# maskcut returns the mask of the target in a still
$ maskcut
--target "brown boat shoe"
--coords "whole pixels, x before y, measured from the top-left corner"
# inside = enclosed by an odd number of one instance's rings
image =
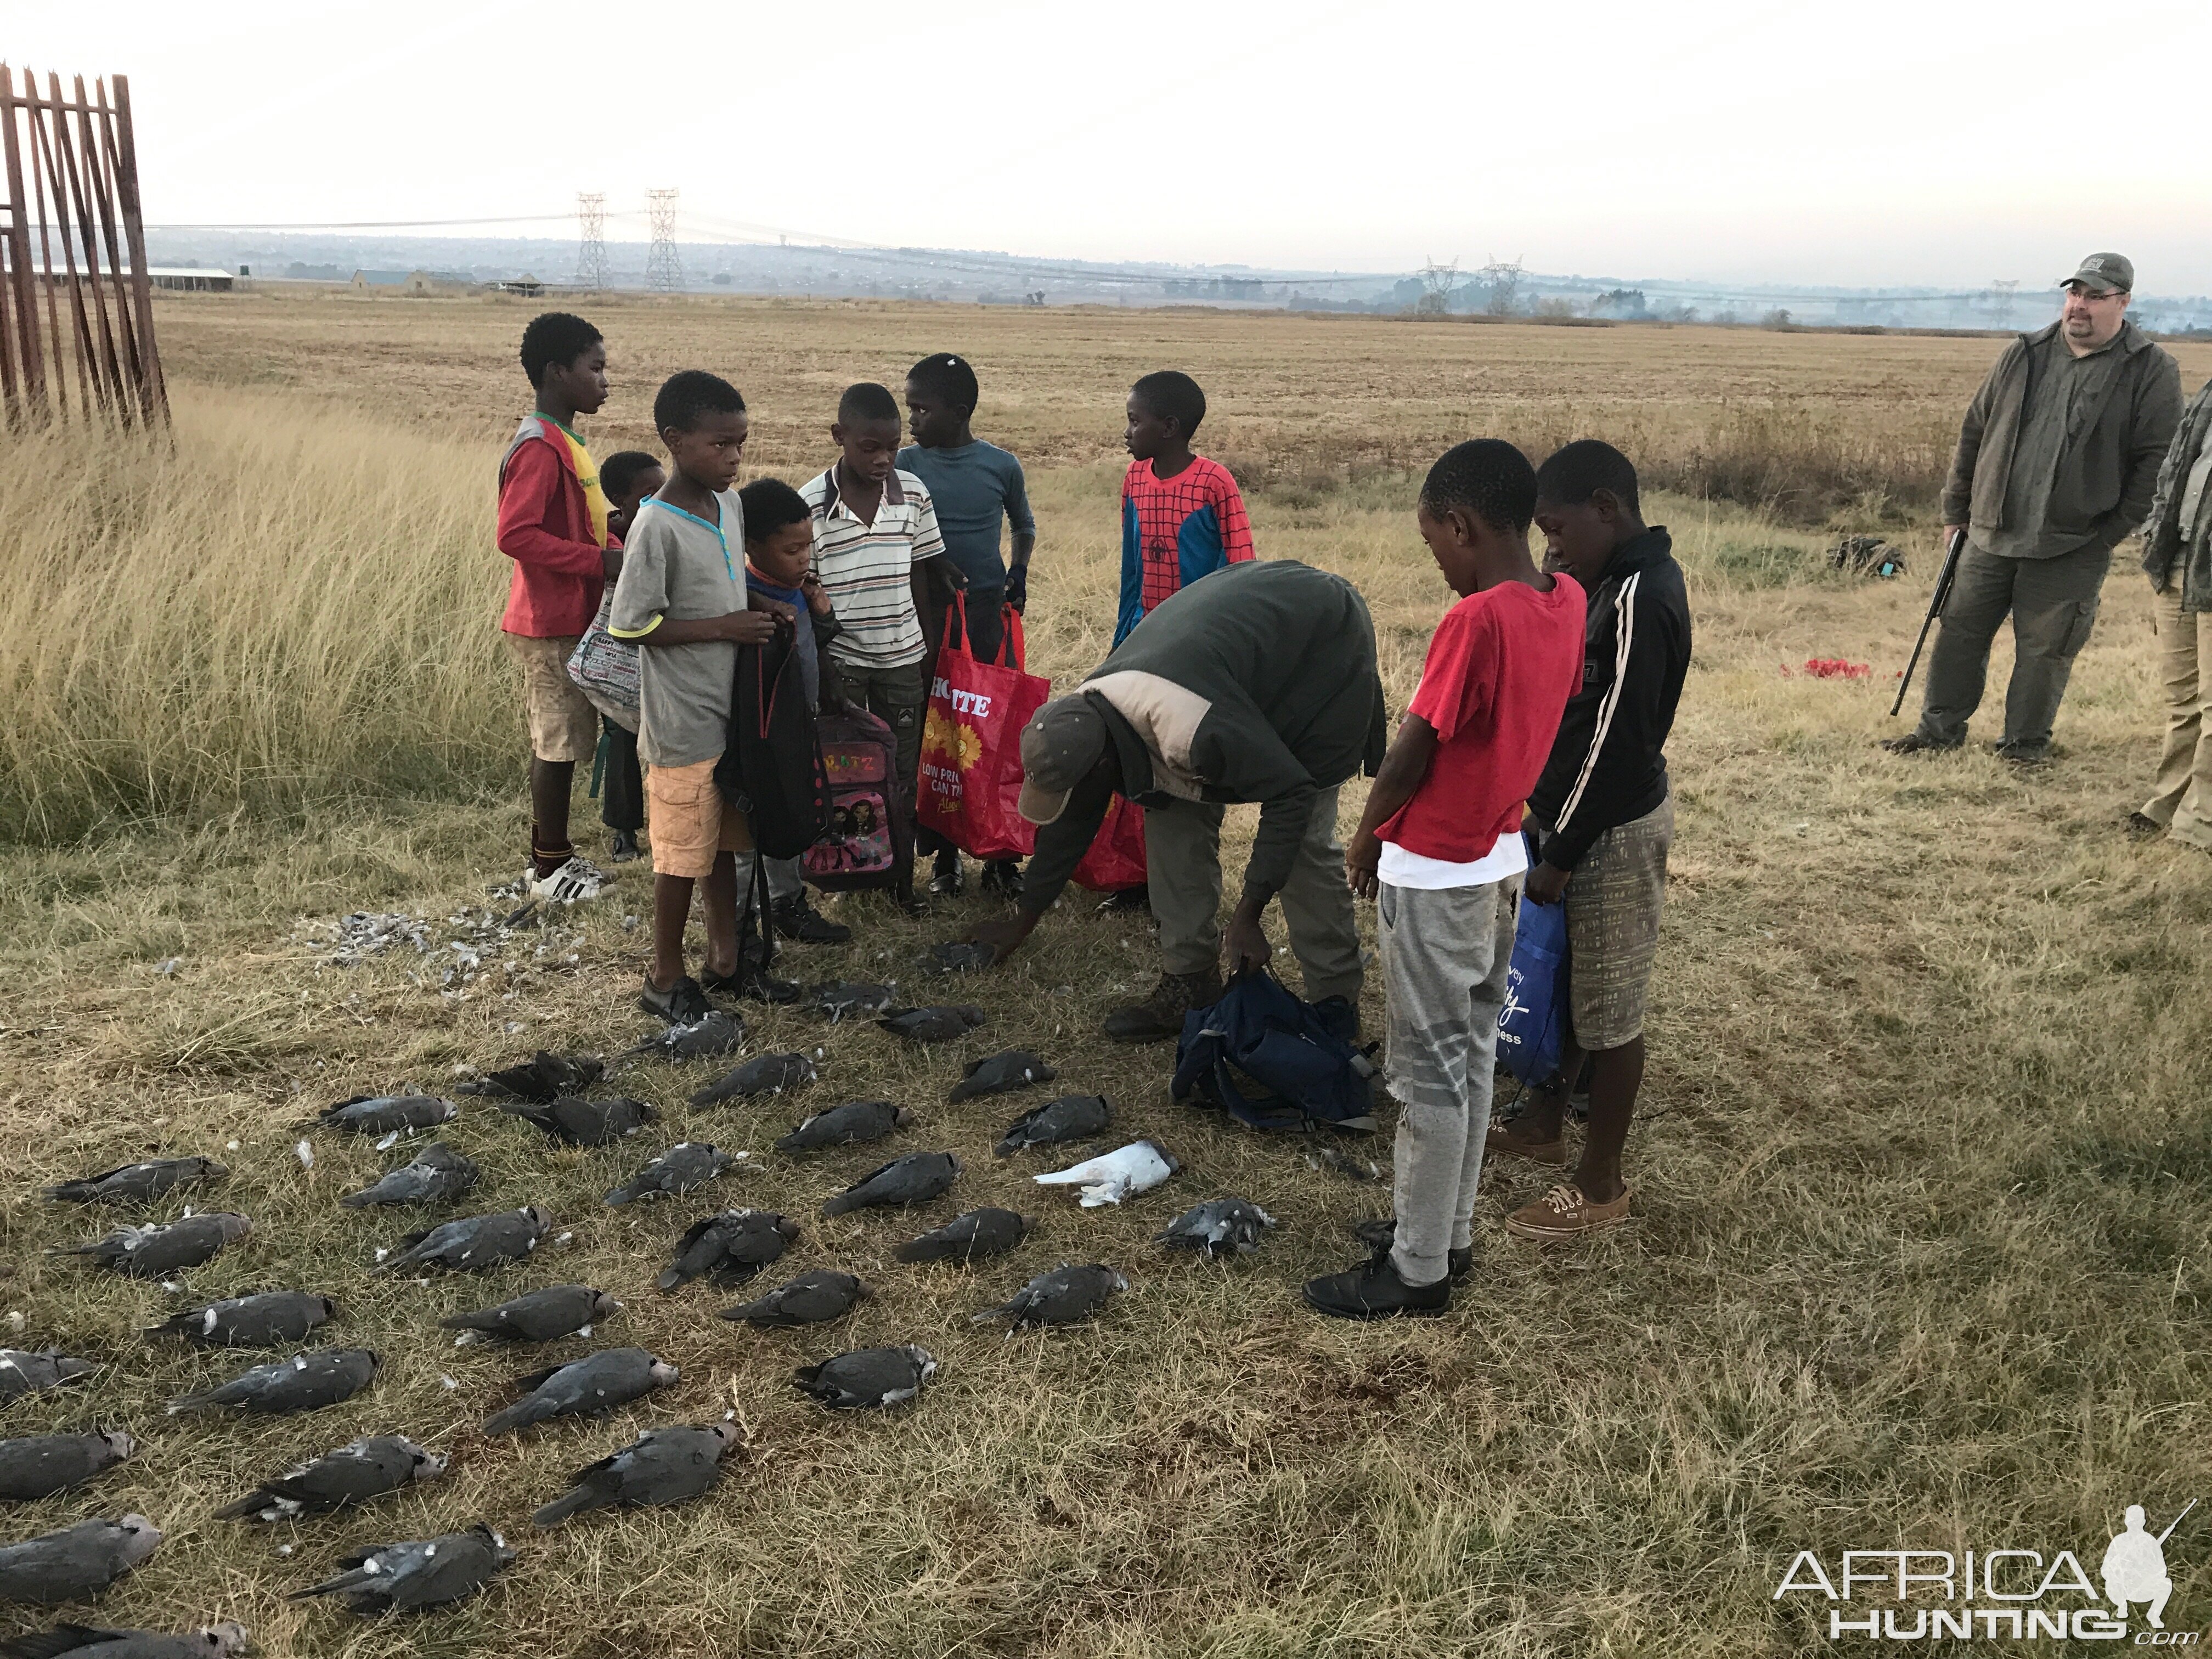
[[[1563,1135],[1548,1142],[1537,1142],[1517,1132],[1526,1118],[1493,1125],[1487,1130],[1485,1150],[1486,1158],[1502,1153],[1546,1165],[1564,1166],[1567,1159]]]
[[[1632,1191],[1625,1184],[1618,1198],[1602,1204],[1592,1202],[1571,1182],[1554,1186],[1542,1199],[1508,1215],[1502,1223],[1510,1234],[1540,1242],[1555,1242],[1579,1238],[1616,1227],[1628,1220]]]

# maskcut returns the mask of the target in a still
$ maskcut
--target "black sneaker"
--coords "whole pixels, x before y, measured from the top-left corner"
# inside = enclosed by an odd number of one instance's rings
[[[934,896],[956,897],[965,892],[966,879],[957,849],[947,849],[936,854],[933,874],[928,884],[928,891]]]
[[[1150,913],[1149,886],[1139,886],[1113,890],[1097,907],[1100,913],[1144,911]]]
[[[642,1011],[662,1018],[672,1025],[696,1024],[713,1011],[701,984],[688,975],[680,977],[670,987],[665,989],[654,987],[648,974],[636,1004]]]
[[[626,830],[616,830],[612,835],[611,842],[610,863],[618,864],[637,860],[641,856],[635,832]]]
[[[814,909],[804,891],[793,897],[774,903],[770,908],[777,931],[784,937],[805,945],[830,945],[848,943],[852,938],[851,927],[830,921]]]
[[[1395,1218],[1382,1218],[1355,1224],[1350,1230],[1354,1238],[1373,1249],[1388,1252],[1395,1243]],[[1449,1249],[1448,1253],[1448,1279],[1454,1282],[1464,1281],[1471,1274],[1474,1254],[1472,1248]]]
[[[741,961],[737,971],[730,974],[705,973],[702,977],[702,990],[710,994],[773,1005],[782,1005],[798,1001],[804,989],[798,982],[778,978],[756,964]]]
[[[1021,888],[1022,876],[1021,864],[1016,860],[1000,860],[985,862],[979,884],[982,891],[1008,897],[1018,897]]]
[[[1902,755],[1908,755],[1924,752],[1952,752],[1962,747],[1961,743],[1945,743],[1925,738],[1916,731],[1898,738],[1881,741],[1878,746],[1887,752]]]
[[[1410,1286],[1400,1276],[1387,1251],[1378,1250],[1367,1262],[1343,1273],[1315,1278],[1305,1283],[1303,1294],[1309,1305],[1325,1316],[1358,1320],[1370,1320],[1399,1316],[1436,1316],[1449,1311],[1451,1291],[1449,1277],[1431,1285]]]

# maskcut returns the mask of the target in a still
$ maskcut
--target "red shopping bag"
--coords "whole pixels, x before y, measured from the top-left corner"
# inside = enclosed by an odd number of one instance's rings
[[[954,600],[930,689],[920,762],[915,821],[920,826],[936,830],[969,855],[985,860],[1025,857],[1033,850],[1035,830],[1016,810],[1022,779],[1019,744],[1022,730],[1050,695],[1050,681],[1028,675],[1019,666],[979,661],[969,648],[963,596]],[[1019,664],[1022,642],[1016,615],[1009,608],[1007,640],[1009,664]]]
[[[1117,793],[1113,799],[1097,835],[1073,873],[1073,881],[1094,891],[1114,892],[1144,887],[1148,884],[1143,810]]]

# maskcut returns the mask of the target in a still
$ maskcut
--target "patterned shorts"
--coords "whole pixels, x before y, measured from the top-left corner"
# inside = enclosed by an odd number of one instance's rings
[[[592,761],[596,753],[599,734],[599,711],[568,676],[567,665],[580,636],[536,638],[509,634],[504,636],[522,669],[525,709],[528,723],[532,755],[540,761],[578,763]]]
[[[1565,894],[1570,949],[1570,1000],[1575,1042],[1586,1052],[1609,1050],[1628,1043],[1641,1035],[1658,943],[1668,857],[1674,826],[1672,795],[1646,816],[1615,827],[1600,836],[1574,870]]]

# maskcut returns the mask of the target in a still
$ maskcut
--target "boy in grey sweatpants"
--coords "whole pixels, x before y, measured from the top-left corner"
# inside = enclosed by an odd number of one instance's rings
[[[1395,1152],[1395,1222],[1366,1264],[1307,1282],[1308,1304],[1328,1316],[1362,1319],[1445,1311],[1452,1282],[1472,1268],[1474,1205],[1488,1125],[1496,1035],[1514,935],[1514,899],[1528,862],[1520,830],[1523,803],[1548,757],[1562,711],[1583,672],[1584,592],[1570,576],[1540,573],[1527,546],[1537,490],[1534,469],[1511,444],[1488,439],[1458,445],[1431,469],[1417,510],[1421,534],[1458,600],[1437,629],[1406,718],[1382,763],[1345,863],[1353,892],[1378,899],[1380,948],[1389,1006],[1386,1078],[1401,1109]]]

